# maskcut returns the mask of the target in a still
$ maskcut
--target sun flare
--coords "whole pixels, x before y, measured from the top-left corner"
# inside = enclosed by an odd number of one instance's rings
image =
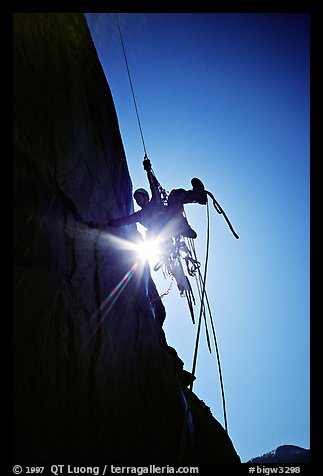
[[[155,240],[146,240],[141,243],[137,245],[137,247],[138,257],[143,261],[157,261],[160,253],[159,245],[157,241]]]

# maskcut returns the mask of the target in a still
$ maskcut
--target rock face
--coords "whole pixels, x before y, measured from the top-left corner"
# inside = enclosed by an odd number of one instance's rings
[[[14,432],[13,450],[15,461],[60,462],[163,462],[169,464],[177,462],[188,391],[181,379],[182,364],[175,351],[168,347],[160,323],[165,311],[162,304],[152,306],[147,297],[148,285],[153,286],[149,270],[138,263],[135,252],[122,247],[126,240],[134,242],[139,237],[135,226],[123,227],[107,232],[87,229],[81,222],[116,217],[133,212],[132,187],[112,98],[83,15],[78,13],[16,13],[14,17],[14,43],[13,56],[14,78]],[[186,436],[185,461],[204,462],[240,462],[231,441],[221,426],[195,395]]]

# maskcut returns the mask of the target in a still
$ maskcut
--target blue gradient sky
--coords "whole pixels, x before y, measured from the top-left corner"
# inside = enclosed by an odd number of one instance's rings
[[[243,462],[269,451],[282,444],[292,444],[309,448],[309,328],[309,153],[309,15],[296,13],[226,13],[218,14],[178,13],[121,13],[119,17],[148,154],[157,177],[167,190],[180,187],[190,188],[190,179],[195,176],[201,178],[223,207],[240,237],[235,241],[222,217],[211,207],[211,244],[207,285],[220,351],[226,399],[229,435]],[[142,165],[143,150],[114,13],[86,13],[87,20],[113,96],[124,146],[134,188],[148,186]],[[168,313],[164,326],[168,343],[176,348],[187,369],[191,371],[196,331],[188,314],[186,302],[173,286],[171,294],[163,299]],[[194,391],[211,409],[214,416],[224,425],[218,373],[215,352],[209,353],[202,333],[194,387]],[[189,221],[198,234],[196,245],[199,258],[204,263],[206,239],[206,208],[195,204],[185,206]],[[158,273],[152,273],[161,294],[170,283]]]

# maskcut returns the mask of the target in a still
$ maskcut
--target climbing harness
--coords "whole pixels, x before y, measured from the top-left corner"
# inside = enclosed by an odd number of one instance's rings
[[[176,238],[172,237],[170,241],[164,243],[164,252],[161,253],[161,258],[159,262],[154,266],[154,270],[157,271],[164,265],[169,271],[171,268],[170,264],[176,260],[180,258],[184,259],[186,265],[187,271],[190,276],[195,276],[196,273],[200,266],[200,262],[196,259],[192,258],[191,253],[188,248],[184,239],[181,235],[177,235]]]

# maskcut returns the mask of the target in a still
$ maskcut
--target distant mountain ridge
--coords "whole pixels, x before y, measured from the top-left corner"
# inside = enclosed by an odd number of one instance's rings
[[[247,461],[247,463],[310,463],[310,450],[298,446],[292,445],[281,445],[272,451],[262,455],[258,457],[253,458]]]

